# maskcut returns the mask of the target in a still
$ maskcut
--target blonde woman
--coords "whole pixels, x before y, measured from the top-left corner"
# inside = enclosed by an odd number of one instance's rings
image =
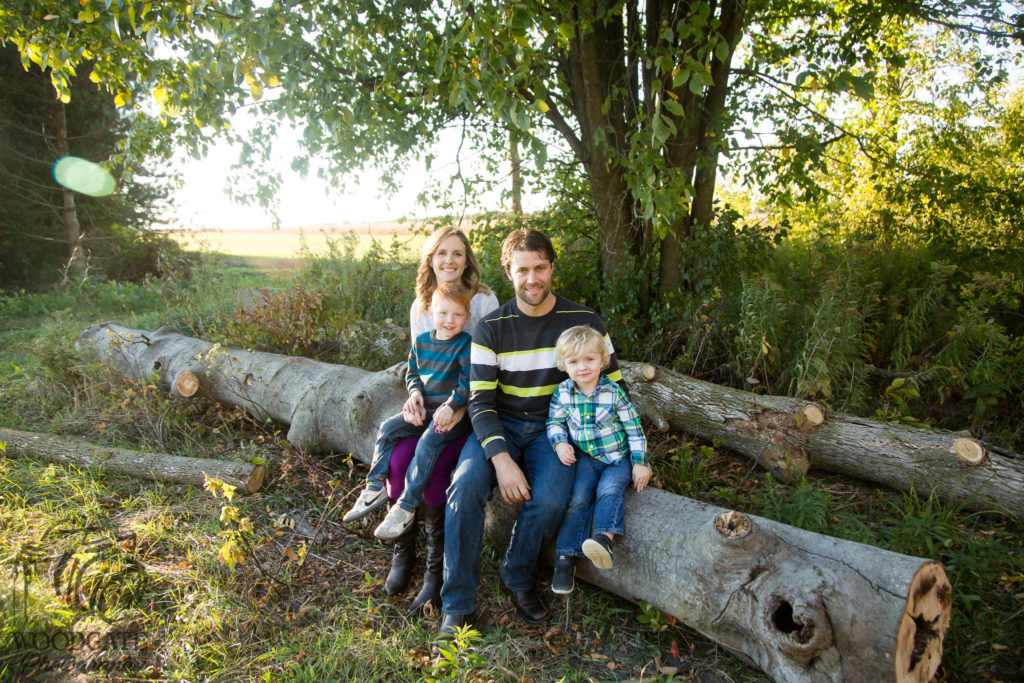
[[[464,330],[471,334],[484,315],[498,308],[497,298],[487,286],[480,282],[480,272],[467,236],[458,228],[448,227],[434,232],[424,244],[416,281],[416,298],[410,309],[410,327],[412,339],[435,328],[429,309],[434,290],[441,284],[458,281],[471,292],[470,317]],[[447,488],[466,437],[462,436],[449,444],[435,462],[434,471],[423,492],[422,518],[426,538],[425,569],[422,587],[409,609],[410,614],[421,614],[427,602],[440,611],[444,542],[444,516]],[[385,495],[378,494],[367,500],[362,495],[345,521],[356,519],[387,503],[398,499],[403,492],[406,472],[413,457],[418,438],[403,439],[394,449],[389,464]],[[411,528],[396,539],[391,567],[383,589],[389,595],[399,594],[407,588],[415,562],[418,529],[415,523]],[[462,407],[451,419],[456,422],[461,419],[466,409]]]
[[[433,325],[428,309],[435,289],[440,284],[459,280],[473,294],[470,307],[470,318],[465,331],[471,334],[482,316],[498,307],[497,298],[486,285],[480,282],[480,272],[467,236],[458,228],[448,227],[434,232],[424,244],[416,282],[416,298],[410,310],[410,326],[412,338],[432,329]]]

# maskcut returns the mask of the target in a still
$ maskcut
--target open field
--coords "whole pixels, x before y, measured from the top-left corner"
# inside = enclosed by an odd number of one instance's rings
[[[389,246],[396,239],[413,259],[425,240],[425,230],[419,222],[376,222],[374,223],[309,225],[300,227],[273,229],[266,228],[189,231],[177,231],[171,234],[188,250],[216,252],[243,258],[246,264],[268,273],[290,270],[304,254],[319,255],[328,253],[332,245],[341,250],[347,241],[354,241],[353,251],[356,257],[364,255],[374,241]]]

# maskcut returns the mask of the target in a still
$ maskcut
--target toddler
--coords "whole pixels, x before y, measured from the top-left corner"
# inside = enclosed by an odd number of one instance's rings
[[[609,354],[603,336],[588,325],[566,329],[558,338],[555,349],[557,366],[570,377],[559,384],[551,400],[547,422],[547,435],[560,461],[567,466],[578,463],[569,506],[562,520],[556,543],[556,559],[551,589],[557,594],[568,594],[574,589],[574,557],[585,556],[599,569],[611,569],[613,565],[613,540],[624,533],[624,493],[631,480],[637,492],[643,490],[653,474],[647,460],[645,439],[637,412],[623,388],[600,373],[609,364]],[[582,452],[581,458],[576,456],[576,449]],[[587,538],[593,524],[594,534]]]

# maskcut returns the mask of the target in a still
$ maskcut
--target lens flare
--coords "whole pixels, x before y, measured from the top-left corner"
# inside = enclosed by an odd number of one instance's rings
[[[84,194],[97,197],[109,195],[115,190],[115,182],[111,174],[100,166],[79,157],[67,156],[58,160],[54,167],[53,176],[58,183],[74,191]]]

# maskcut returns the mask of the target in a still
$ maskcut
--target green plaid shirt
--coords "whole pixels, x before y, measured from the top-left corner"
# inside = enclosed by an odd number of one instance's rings
[[[588,396],[579,391],[571,378],[561,382],[552,397],[546,422],[548,438],[552,446],[572,439],[578,447],[590,456],[610,464],[621,460],[628,453],[633,464],[647,465],[646,440],[641,427],[639,416],[625,391],[606,376],[602,376],[595,390]]]

